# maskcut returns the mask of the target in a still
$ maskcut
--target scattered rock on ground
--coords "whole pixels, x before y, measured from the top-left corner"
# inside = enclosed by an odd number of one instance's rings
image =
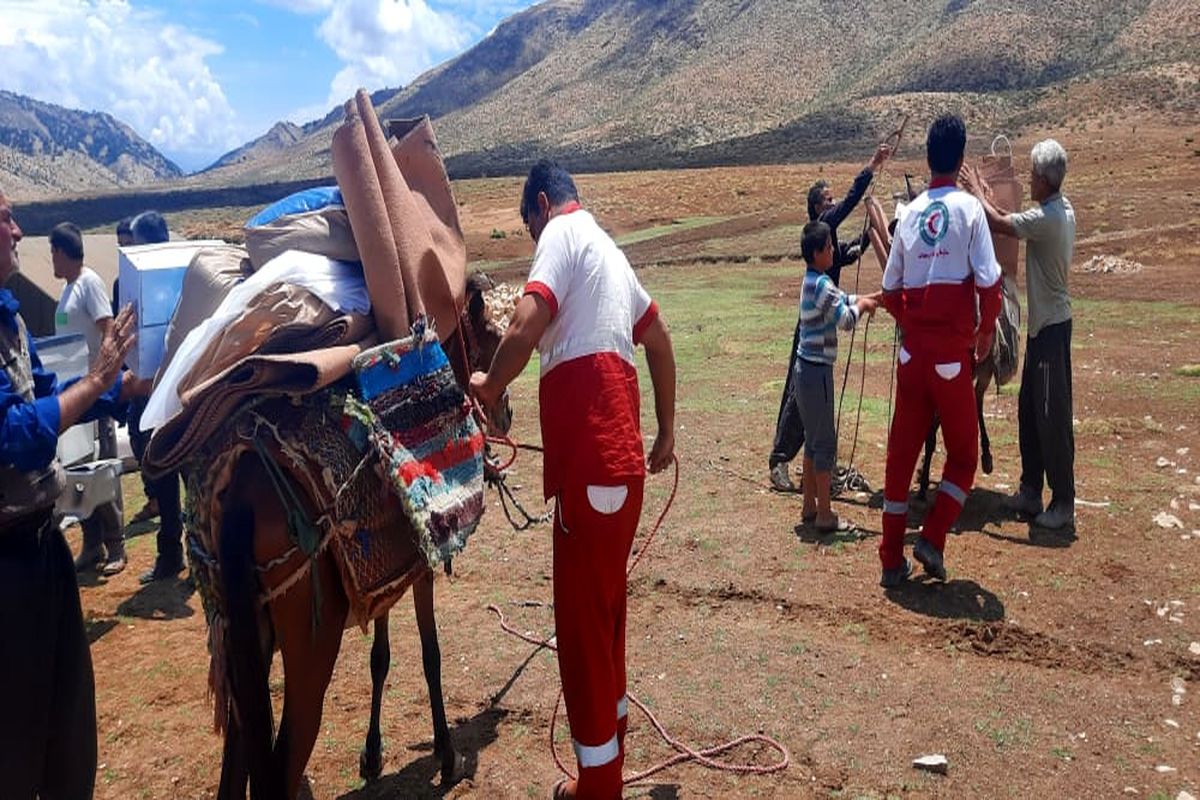
[[[1079,272],[1095,274],[1112,274],[1125,275],[1139,273],[1144,269],[1144,265],[1121,257],[1109,255],[1099,255],[1093,257],[1075,269]]]
[[[948,761],[945,755],[938,754],[922,756],[913,760],[913,767],[920,770],[941,774],[946,774],[948,771]]]
[[[1153,522],[1158,526],[1165,529],[1170,529],[1174,528],[1183,529],[1184,527],[1183,523],[1175,516],[1166,512],[1161,512],[1153,518]]]

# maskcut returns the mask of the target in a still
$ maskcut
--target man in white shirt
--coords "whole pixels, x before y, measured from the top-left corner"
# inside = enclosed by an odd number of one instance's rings
[[[560,676],[579,770],[578,781],[560,781],[552,796],[558,800],[612,800],[621,796],[628,705],[625,672],[626,566],[641,513],[645,472],[658,473],[674,458],[675,364],[669,330],[621,250],[580,202],[574,181],[560,165],[544,160],[533,167],[522,191],[521,215],[537,247],[523,295],[488,372],[471,378],[471,392],[490,411],[511,381],[521,373],[536,347],[540,354],[539,409],[544,450],[543,485],[545,499],[556,498],[553,538],[553,593]],[[648,458],[644,453],[635,351],[643,345],[653,387],[658,431]]]
[[[83,238],[77,226],[65,221],[56,226],[49,235],[54,276],[66,282],[57,307],[55,318],[56,335],[81,334],[87,343],[90,365],[98,356],[102,339],[113,322],[112,305],[103,281],[98,274],[84,265]],[[118,574],[127,566],[123,538],[123,511],[119,497],[117,502],[99,507],[81,523],[83,530],[83,544],[75,566],[80,570],[92,569],[103,560],[102,573],[107,576]],[[116,457],[115,423],[109,416],[97,420],[100,443],[100,458]]]
[[[926,517],[912,553],[932,578],[946,580],[943,555],[947,532],[960,513],[973,486],[978,459],[979,435],[973,380],[973,367],[991,351],[997,316],[1001,306],[1001,269],[996,259],[984,209],[977,199],[956,187],[967,139],[965,124],[956,116],[948,115],[935,119],[928,132],[926,149],[931,178],[928,190],[915,199],[900,217],[883,279],[883,304],[901,328],[903,341],[896,368],[896,404],[887,451],[880,557],[883,569],[881,585],[888,589],[900,586],[909,577],[909,565],[904,553],[909,491],[916,462],[935,412],[940,419],[947,455],[936,501]]]

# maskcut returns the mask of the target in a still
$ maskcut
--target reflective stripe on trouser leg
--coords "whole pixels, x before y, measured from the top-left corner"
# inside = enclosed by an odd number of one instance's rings
[[[615,734],[610,740],[599,746],[586,746],[575,740],[572,741],[580,769],[596,768],[604,766],[617,759],[620,754],[618,738]]]
[[[882,535],[879,550],[882,566],[886,569],[894,569],[903,563],[904,536],[907,528],[907,500],[914,471],[932,421],[933,407],[922,373],[923,368],[932,371],[919,356],[913,355],[906,364],[897,365],[897,395],[887,454],[884,492],[885,506],[882,518]]]
[[[934,372],[930,372],[930,388],[940,419],[947,454],[938,494],[933,508],[926,518],[921,535],[940,552],[944,550],[947,533],[961,512],[973,483],[979,455],[979,431],[973,378],[969,359],[964,356],[961,372],[951,380],[945,380]]]
[[[627,696],[622,696],[617,703],[617,732],[618,742],[622,760],[624,760],[625,748],[625,739],[628,728],[628,700]]]
[[[622,763],[616,704],[625,693],[624,651],[625,567],[642,507],[642,481],[627,480],[628,494],[617,510],[606,514],[615,504],[600,503],[598,510],[589,499],[586,486],[564,486],[559,495],[553,540],[554,606],[559,666],[571,735],[580,767],[576,798],[609,800],[620,796]]]

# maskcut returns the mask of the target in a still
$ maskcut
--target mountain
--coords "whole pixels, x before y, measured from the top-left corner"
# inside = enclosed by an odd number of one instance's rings
[[[384,89],[372,95],[382,118],[432,116],[451,173],[457,177],[521,173],[536,156],[555,156],[577,171],[778,162],[866,156],[867,149],[909,112],[918,130],[938,111],[956,110],[980,133],[1053,130],[1099,121],[1108,125],[1146,114],[1192,126],[1200,111],[1200,4],[1193,0],[544,0],[507,19],[468,52],[429,71],[402,89]],[[300,126],[281,122],[265,135],[224,157],[185,185],[214,187],[315,179],[331,174],[330,142],[343,114],[339,106],[323,118]]]
[[[264,135],[222,156],[204,171],[215,170],[223,167],[250,162],[279,153],[287,151],[304,137],[305,131],[300,127],[290,122],[278,122]]]
[[[277,122],[266,134],[238,148],[223,155],[212,164],[200,171],[200,175],[239,165],[250,165],[251,169],[260,163],[275,158],[288,158],[297,143],[306,137],[319,131],[331,132],[342,119],[345,114],[340,106],[330,111],[324,118],[300,126],[288,121]],[[385,103],[401,90],[396,88],[378,90],[370,95],[373,103],[377,107]]]
[[[96,190],[143,186],[181,177],[182,171],[126,125],[108,114],[67,109],[6,91],[0,90],[0,184],[27,197],[42,194],[78,193]]]

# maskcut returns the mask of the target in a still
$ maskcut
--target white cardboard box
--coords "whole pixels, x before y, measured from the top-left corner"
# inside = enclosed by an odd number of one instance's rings
[[[120,307],[132,303],[137,314],[138,343],[126,359],[130,368],[139,378],[154,378],[164,352],[166,330],[178,304],[186,270],[195,255],[201,248],[224,245],[221,240],[193,240],[126,247],[119,250]]]

